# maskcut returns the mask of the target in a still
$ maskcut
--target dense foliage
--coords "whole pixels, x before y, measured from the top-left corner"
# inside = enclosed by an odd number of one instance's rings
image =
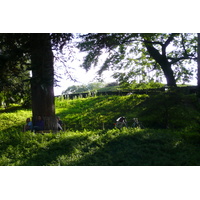
[[[3,104],[9,105],[9,103],[18,103],[22,101],[25,106],[30,105],[30,100],[35,103],[35,99],[32,98],[37,95],[34,89],[31,99],[31,90],[33,90],[33,83],[40,88],[41,86],[43,89],[44,94],[44,85],[46,91],[51,82],[53,88],[54,75],[53,68],[53,53],[50,51],[54,50],[55,54],[55,60],[59,60],[58,59],[59,52],[62,52],[63,47],[73,38],[73,34],[69,33],[44,33],[40,34],[32,33],[1,33],[0,36],[0,94],[0,105]],[[50,111],[52,105],[48,107]],[[38,98],[42,96],[41,93]],[[40,52],[45,49],[42,53]],[[47,62],[49,64],[44,64]],[[49,98],[45,101],[47,102]],[[39,40],[39,43],[36,41]],[[29,86],[32,84],[32,87]],[[32,72],[30,75],[30,71]],[[45,68],[50,67],[47,69]]]
[[[81,36],[83,40],[78,44],[78,48],[82,51],[87,53],[82,66],[87,70],[92,66],[97,66],[102,55],[106,55],[105,62],[101,65],[100,74],[107,69],[122,70],[114,74],[115,78],[119,78],[120,81],[134,80],[136,76],[140,76],[144,79],[150,79],[159,80],[164,75],[166,79],[168,86],[176,86],[177,81],[188,82],[195,70],[187,66],[197,58],[197,35],[189,33],[117,33],[91,33],[89,34],[85,34]],[[154,70],[154,75],[151,74]]]

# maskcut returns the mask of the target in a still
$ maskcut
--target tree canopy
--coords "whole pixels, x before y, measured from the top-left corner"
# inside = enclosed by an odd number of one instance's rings
[[[59,34],[53,33],[54,34],[45,33],[23,34],[16,34],[0,34],[0,67],[7,77],[3,80],[3,72],[1,80],[5,85],[8,80],[8,74],[10,74],[10,78],[16,77],[20,77],[22,74],[22,72],[27,72],[27,70],[31,70],[32,74],[31,78],[27,73],[25,78],[30,80],[31,86],[31,95],[32,105],[33,121],[39,115],[46,119],[49,118],[48,123],[46,122],[48,129],[55,129],[57,124],[55,117],[54,94],[53,88],[54,84],[54,59],[53,50],[61,52],[63,47],[73,36],[72,34],[62,33],[64,34],[57,33]]]
[[[20,92],[20,88],[19,84],[16,84],[16,76],[20,80],[19,83],[24,84],[24,81],[30,80],[30,73],[28,73],[32,70],[31,61],[31,36],[36,35],[34,34],[30,34],[8,33],[10,34],[5,33],[1,33],[0,36],[0,71],[1,69],[0,78],[0,92],[5,90],[6,88],[7,92],[11,87],[11,86]],[[73,34],[69,33],[54,33],[52,34],[48,34],[51,41],[51,46],[52,50],[59,52],[61,52],[65,44],[73,38]]]
[[[147,76],[147,71],[156,71],[156,77],[163,73],[169,86],[176,86],[177,81],[187,82],[191,77],[195,69],[188,68],[188,64],[189,64],[197,59],[197,38],[196,34],[186,33],[141,33],[93,33],[81,35],[82,41],[77,45],[81,52],[87,52],[87,54],[82,65],[87,70],[89,70],[91,66],[97,66],[98,63],[101,56],[106,53],[107,57],[100,70],[99,71],[100,74],[109,68],[115,70],[122,69],[128,71],[121,73],[115,74],[115,77],[120,79],[127,80],[136,76],[137,75]]]

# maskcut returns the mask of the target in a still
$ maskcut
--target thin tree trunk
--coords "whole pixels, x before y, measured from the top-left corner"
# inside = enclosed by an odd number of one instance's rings
[[[57,125],[55,115],[54,89],[53,91],[54,78],[53,57],[53,56],[49,34],[45,34],[40,33],[42,34],[31,34],[31,55],[32,77],[31,84],[32,104],[33,122],[36,120],[37,116],[42,116],[42,117],[45,121],[45,129],[50,129],[52,130],[57,128]]]

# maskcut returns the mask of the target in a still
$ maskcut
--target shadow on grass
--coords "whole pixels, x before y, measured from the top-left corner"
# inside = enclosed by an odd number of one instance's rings
[[[107,143],[106,145],[99,149],[91,155],[86,156],[81,158],[78,162],[71,163],[72,165],[83,166],[195,166],[200,165],[200,156],[199,152],[200,148],[199,144],[197,142],[193,142],[189,143],[183,140],[179,137],[174,137],[170,134],[162,135],[161,137],[152,135],[148,136],[144,133],[140,133],[133,135],[123,135],[116,138]],[[198,135],[198,139],[200,142],[200,138]],[[94,146],[96,144],[90,144]]]
[[[128,129],[121,132],[119,130],[103,131],[97,133],[84,135],[79,134],[68,137],[60,135],[36,135],[32,134],[22,135],[14,135],[15,142],[9,135],[9,140],[12,146],[18,146],[10,152],[14,154],[10,156],[14,159],[7,165],[18,164],[24,166],[47,166],[51,165],[72,166],[199,166],[200,164],[200,135],[198,134],[191,135],[174,133],[169,130],[141,130],[137,131],[134,129]],[[10,146],[5,143],[0,147],[0,152],[8,154],[7,148]],[[21,157],[17,156],[21,153]]]
[[[17,132],[20,133],[18,132],[23,132],[24,124],[26,123],[18,123],[18,124],[10,126],[9,128],[6,127],[1,129],[0,132],[0,134],[5,134],[5,133],[9,134],[13,134]]]
[[[11,146],[16,147],[20,142],[21,144],[21,135],[25,134],[26,133],[22,132],[23,126],[22,122],[20,125],[12,126],[8,128],[2,129],[0,132],[0,151],[4,151],[7,147],[11,145]]]
[[[17,110],[22,110],[22,106],[12,106],[14,107],[10,107],[3,109],[0,110],[0,113],[11,113],[19,111]]]
[[[44,146],[46,147],[41,147],[37,149],[37,152],[34,152],[32,156],[24,161],[22,165],[27,166],[41,166],[54,165],[58,165],[58,161],[59,162],[57,159],[58,157],[63,155],[70,156],[74,151],[74,150],[78,144],[87,139],[87,137],[85,136],[74,136],[71,138],[62,139],[61,141],[56,140],[55,142],[51,142],[50,145]]]

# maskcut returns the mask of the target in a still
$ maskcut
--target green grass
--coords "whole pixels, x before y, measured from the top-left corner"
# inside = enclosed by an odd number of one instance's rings
[[[147,95],[137,95],[137,99],[135,96],[101,96],[97,97],[81,98],[73,100],[57,100],[56,105],[57,103],[57,110],[56,108],[57,115],[61,116],[65,123],[67,127],[71,130],[82,130],[87,129],[91,130],[102,129],[103,125],[107,129],[113,128],[116,119],[122,115],[125,115],[130,121],[133,117],[137,116],[137,112],[135,112],[135,106],[144,101]]]
[[[11,133],[17,131],[19,132],[23,130],[23,125],[25,124],[26,118],[31,117],[32,113],[31,110],[27,110],[23,109],[19,106],[15,107],[13,107],[6,110],[0,110],[0,133]]]
[[[1,144],[0,149],[1,154],[0,163],[1,166],[10,166],[14,165],[21,166],[164,166],[179,166],[200,165],[200,154],[198,153],[200,149],[199,143],[200,141],[200,137],[196,135],[185,137],[185,133],[177,133],[166,130],[153,130],[127,129],[120,130],[114,129],[106,131],[101,130],[97,131],[69,132],[65,132],[54,134],[49,133],[44,135],[31,133],[31,132],[24,133],[0,134],[0,140]]]
[[[200,156],[199,152],[200,148],[199,119],[199,105],[194,96],[173,96],[164,94],[155,96],[142,95],[118,96],[107,96],[93,97],[82,99],[68,100],[56,99],[56,112],[63,120],[67,128],[66,132],[39,134],[35,134],[31,132],[22,133],[22,127],[27,117],[31,117],[31,110],[25,110],[20,107],[9,108],[8,110],[0,109],[0,165],[4,166],[102,166],[187,166],[200,165]],[[114,128],[115,119],[121,115],[125,115],[129,121],[133,117],[139,117],[147,125],[145,129],[138,129],[131,128],[119,130]],[[170,127],[166,129],[162,124],[166,125],[165,119]],[[152,107],[156,105],[156,109]],[[104,123],[104,131],[102,125]]]
[[[200,113],[200,105],[195,95],[188,95],[165,93],[161,93],[156,95],[148,95],[144,94],[142,95],[114,96],[104,96],[84,98],[80,98],[72,100],[61,100],[57,99],[56,103],[57,111],[56,109],[57,114],[61,116],[65,123],[68,129],[73,130],[82,130],[86,129],[91,130],[102,129],[103,125],[107,129],[113,128],[116,119],[121,116],[125,116],[128,121],[128,125],[131,126],[132,124],[132,118],[137,117],[146,127],[154,129],[164,128],[177,129],[187,129],[199,131]]]

